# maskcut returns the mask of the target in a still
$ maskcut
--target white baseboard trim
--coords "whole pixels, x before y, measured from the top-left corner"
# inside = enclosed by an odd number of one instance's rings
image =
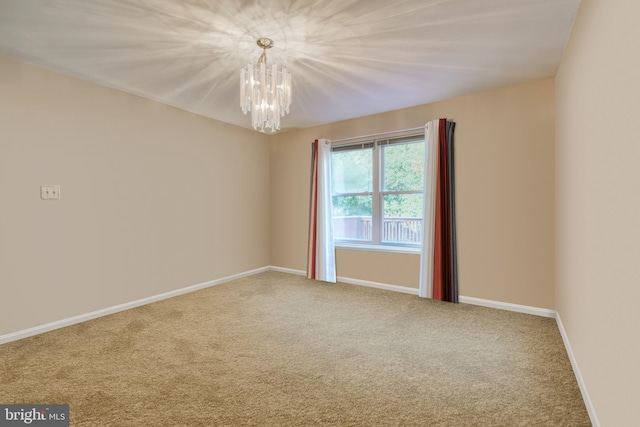
[[[19,331],[0,336],[0,344],[6,343],[50,331],[97,318],[166,299],[199,290],[263,272],[268,271],[269,267],[267,266],[226,277],[186,287],[118,305],[75,316]]]
[[[291,274],[296,275],[306,276],[306,272],[302,270],[293,269],[275,266],[269,266],[269,270],[274,271]]]
[[[595,411],[571,348],[568,338],[561,321],[559,313],[554,310],[497,301],[477,298],[473,297],[459,296],[459,301],[463,303],[521,313],[556,319],[558,326],[560,332],[575,375],[593,427],[600,427]],[[338,282],[401,292],[418,295],[418,289],[369,281],[338,276]],[[306,276],[305,271],[274,266],[270,266],[269,270],[282,272],[292,274]]]
[[[470,297],[460,296],[459,301],[463,303],[493,308],[522,313],[536,315],[544,317],[555,318],[556,314],[555,310],[551,310],[542,308],[521,305],[503,302]],[[418,289],[414,288],[357,279],[340,276],[336,277],[339,282],[388,290],[416,295],[418,295]],[[306,271],[293,269],[274,266],[268,268],[273,271],[305,276]]]
[[[91,312],[0,336],[0,344],[6,343],[97,318],[195,291],[210,287],[245,277],[268,271],[275,271],[297,275],[307,276],[305,271],[275,266],[266,266],[218,279],[209,281],[179,289]],[[559,314],[553,310],[464,296],[459,296],[460,302],[475,305],[535,315],[544,317],[555,318],[589,415],[594,427],[600,427],[596,412],[581,374]],[[419,289],[339,276],[338,281],[344,283],[417,295]]]
[[[410,294],[414,295],[418,295],[418,289],[402,286],[395,285],[376,282],[357,279],[350,278],[346,277],[338,276],[337,279],[339,282],[344,283],[386,290]]]
[[[459,302],[469,304],[486,307],[534,315],[551,318],[556,318],[556,311],[554,310],[516,304],[477,298],[473,297],[459,296]]]
[[[556,319],[557,324],[566,350],[592,424],[595,427],[600,427],[593,404],[590,398],[584,381],[581,374],[569,342],[568,337],[562,323],[558,312],[554,310],[497,301],[482,299],[473,297],[459,296],[459,301],[462,303],[510,311]],[[418,289],[356,279],[338,276],[338,281],[344,283],[395,291],[418,295]],[[274,266],[270,266],[269,270],[282,272],[292,274],[306,276],[305,271]]]
[[[407,287],[382,283],[350,278],[341,276],[337,276],[337,281],[343,283],[356,285],[398,292],[418,295],[418,289]],[[270,266],[270,270],[275,271],[297,275],[306,276],[306,271],[273,266]]]
[[[584,401],[588,413],[593,427],[600,427],[600,424],[596,414],[595,409],[591,400],[585,383],[572,350],[568,337],[560,317],[560,313],[556,313],[556,321],[561,335],[572,367]]]
[[[89,320],[137,307],[202,289],[245,277],[271,270],[291,274],[305,276],[306,271],[275,266],[267,266],[214,280],[205,282],[168,292],[87,313],[0,336],[0,344],[6,343]],[[556,312],[551,310],[476,298],[460,296],[460,302],[470,304],[554,318],[556,317]],[[337,280],[344,283],[410,294],[418,296],[418,289],[407,287],[340,276]]]

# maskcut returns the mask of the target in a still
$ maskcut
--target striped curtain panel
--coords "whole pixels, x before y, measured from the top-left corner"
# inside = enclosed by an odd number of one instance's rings
[[[457,303],[458,299],[458,285],[457,262],[455,206],[454,139],[455,123],[446,119],[440,119],[427,122],[425,129],[425,187],[423,213],[424,221],[421,257],[419,296]]]
[[[331,144],[329,140],[322,139],[314,141],[312,149],[310,215],[309,226],[307,272],[307,278],[336,283],[335,251],[333,239],[332,201],[331,194]]]

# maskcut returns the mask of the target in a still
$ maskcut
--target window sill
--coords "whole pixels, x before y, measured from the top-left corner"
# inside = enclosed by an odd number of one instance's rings
[[[418,247],[397,246],[389,245],[361,244],[357,243],[335,242],[335,249],[356,250],[364,251],[383,252],[397,253],[412,254],[420,254],[422,250]]]

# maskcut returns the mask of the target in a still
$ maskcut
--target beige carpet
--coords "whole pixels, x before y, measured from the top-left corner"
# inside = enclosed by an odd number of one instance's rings
[[[298,426],[311,425],[382,426],[589,426],[590,422],[558,330],[555,320],[462,304],[454,305],[387,291],[342,284],[330,285],[283,273],[268,272],[0,346],[0,403],[69,403],[72,426]]]

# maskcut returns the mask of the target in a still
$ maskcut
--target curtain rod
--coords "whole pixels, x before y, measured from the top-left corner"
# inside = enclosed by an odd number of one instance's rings
[[[353,137],[333,140],[331,140],[332,144],[345,142],[347,141],[359,139],[368,139],[386,135],[393,134],[397,134],[401,133],[421,130],[424,131],[425,125],[420,127],[412,128],[402,130],[385,132],[367,135]]]

